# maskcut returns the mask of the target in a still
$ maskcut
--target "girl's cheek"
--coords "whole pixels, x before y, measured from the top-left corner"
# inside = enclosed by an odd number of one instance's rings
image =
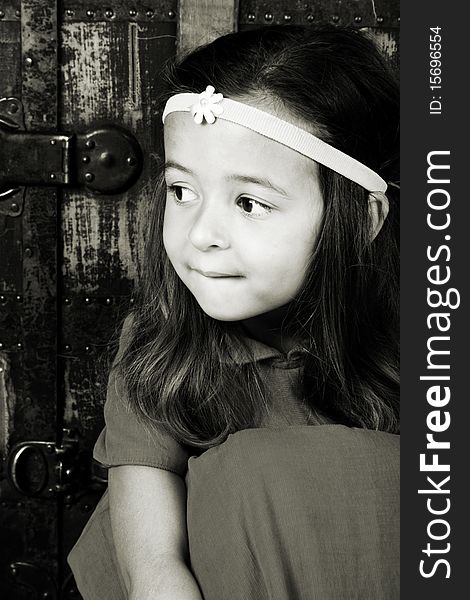
[[[172,237],[170,228],[169,224],[169,220],[167,217],[167,213],[165,212],[162,235],[163,237],[163,245],[167,255],[171,254],[171,239]]]

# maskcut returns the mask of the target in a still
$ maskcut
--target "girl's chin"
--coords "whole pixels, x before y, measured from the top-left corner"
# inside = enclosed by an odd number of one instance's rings
[[[202,302],[196,298],[200,307],[207,315],[216,320],[230,322],[240,322],[250,328],[250,326],[256,327],[258,326],[263,327],[276,328],[282,321],[287,309],[288,305],[283,305],[274,309],[269,307],[263,310],[260,306],[258,310],[254,310],[252,306],[237,306],[237,303],[233,300],[218,305],[213,302]]]
[[[224,310],[219,310],[212,308],[205,308],[200,305],[205,314],[214,319],[219,321],[226,322],[241,322],[250,317],[250,313],[237,312]]]
[[[247,319],[256,318],[260,313],[254,310],[252,306],[241,306],[233,299],[223,302],[217,303],[212,300],[210,301],[204,301],[195,297],[200,307],[206,315],[216,320],[230,322],[244,321]]]

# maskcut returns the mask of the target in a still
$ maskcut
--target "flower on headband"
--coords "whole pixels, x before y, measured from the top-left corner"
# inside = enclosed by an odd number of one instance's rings
[[[199,94],[199,101],[194,104],[191,108],[191,113],[196,124],[201,124],[204,119],[211,124],[215,122],[217,116],[223,113],[223,108],[220,103],[223,99],[223,95],[220,93],[215,93],[215,87],[208,85],[205,91]]]

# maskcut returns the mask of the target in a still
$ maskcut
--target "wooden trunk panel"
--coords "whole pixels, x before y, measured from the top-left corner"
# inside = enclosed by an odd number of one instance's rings
[[[152,198],[152,181],[159,158],[156,140],[161,126],[155,117],[157,96],[161,81],[159,73],[163,62],[175,54],[176,18],[168,16],[174,6],[167,3],[163,16],[154,3],[154,15],[151,19],[139,9],[135,18],[128,18],[124,3],[113,4],[113,9],[118,16],[110,20],[104,19],[102,11],[91,21],[77,19],[83,7],[74,2],[74,17],[64,18],[61,29],[62,49],[61,81],[62,85],[61,110],[63,130],[83,131],[103,123],[117,124],[130,130],[137,138],[144,152],[145,158],[142,178],[128,192],[110,197],[98,196],[82,191],[63,191],[61,227],[63,260],[60,288],[62,312],[63,417],[65,425],[78,433],[82,453],[90,457],[94,443],[103,425],[103,407],[110,361],[116,349],[115,333],[129,307],[134,283],[138,276],[142,258],[142,239]],[[64,554],[63,559],[75,541],[104,489],[99,480],[101,472],[94,472],[79,493],[75,495],[62,514]]]

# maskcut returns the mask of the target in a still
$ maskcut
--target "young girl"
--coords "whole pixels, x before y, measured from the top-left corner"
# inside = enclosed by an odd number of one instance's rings
[[[95,458],[109,467],[109,488],[69,558],[80,590],[87,599],[258,600],[398,599],[398,250],[398,93],[396,83],[373,43],[357,31],[331,27],[274,26],[221,37],[168,69],[161,116],[164,123],[164,178],[156,188],[154,210],[147,233],[147,253],[138,302],[125,324],[105,406],[106,427],[95,446]]]

